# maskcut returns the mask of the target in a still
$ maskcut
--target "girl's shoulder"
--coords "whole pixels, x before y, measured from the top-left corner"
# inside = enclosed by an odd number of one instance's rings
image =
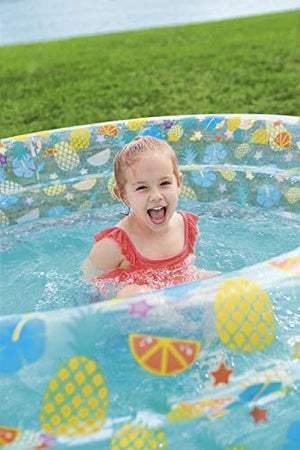
[[[178,211],[178,213],[182,215],[184,221],[185,227],[185,241],[189,251],[193,251],[195,242],[199,232],[198,224],[199,216],[193,213],[182,211]]]
[[[124,256],[122,253],[121,239],[122,239],[119,235],[121,230],[116,227],[112,227],[101,231],[95,235],[95,243],[92,249],[90,254],[90,258],[97,267],[103,270],[107,271],[115,268],[120,266],[124,260]]]
[[[128,263],[133,264],[136,260],[136,254],[135,247],[131,238],[131,233],[129,224],[128,215],[114,226],[110,228],[105,229],[101,231],[94,236],[95,242],[94,249],[95,247],[95,252],[100,253],[99,250],[101,250],[102,255],[107,253],[110,255],[112,254],[115,259],[119,260],[119,266],[128,265]]]
[[[178,212],[183,218],[186,225],[187,226],[193,228],[193,229],[198,227],[199,216],[193,213],[179,210]]]

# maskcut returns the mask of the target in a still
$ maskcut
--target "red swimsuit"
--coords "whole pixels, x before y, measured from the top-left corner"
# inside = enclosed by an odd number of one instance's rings
[[[121,228],[116,226],[99,232],[95,237],[96,242],[104,238],[110,238],[115,240],[120,247],[123,255],[130,263],[129,268],[117,268],[97,277],[96,281],[104,295],[111,294],[112,285],[118,289],[125,285],[130,284],[147,285],[154,289],[158,289],[192,281],[195,279],[195,270],[191,270],[192,266],[187,257],[193,253],[198,230],[197,224],[199,217],[191,213],[179,211],[184,220],[185,237],[183,249],[176,255],[158,260],[143,257],[136,248],[125,231]]]

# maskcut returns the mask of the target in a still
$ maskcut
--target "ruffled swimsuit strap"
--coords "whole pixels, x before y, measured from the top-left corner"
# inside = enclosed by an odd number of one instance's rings
[[[125,231],[121,228],[117,227],[113,227],[111,228],[105,229],[96,234],[94,238],[96,242],[104,238],[111,238],[120,246],[123,256],[129,261],[132,266],[136,265],[137,259],[138,259],[136,253],[135,248],[129,237]]]
[[[185,228],[187,242],[186,242],[188,253],[193,253],[194,249],[194,247],[198,233],[198,224],[199,216],[196,215],[192,213],[178,211],[184,217],[185,221],[185,225],[186,229]]]

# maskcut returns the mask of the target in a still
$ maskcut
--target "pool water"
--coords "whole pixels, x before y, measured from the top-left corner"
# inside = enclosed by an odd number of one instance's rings
[[[116,205],[112,210],[111,206],[88,211],[84,211],[65,216],[47,220],[43,219],[1,230],[1,298],[0,315],[7,315],[17,313],[38,312],[85,305],[102,299],[99,292],[80,280],[80,265],[88,254],[93,244],[93,237],[98,231],[116,224],[121,219],[122,205]],[[294,249],[300,244],[300,230],[299,221],[295,215],[278,211],[268,211],[256,208],[244,207],[227,202],[213,203],[201,203],[189,200],[180,200],[178,208],[195,213],[200,216],[199,223],[200,235],[197,241],[195,251],[197,267],[222,272],[230,272],[271,258]]]

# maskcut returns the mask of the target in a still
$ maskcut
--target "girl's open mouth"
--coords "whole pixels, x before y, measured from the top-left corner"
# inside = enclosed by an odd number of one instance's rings
[[[166,209],[168,208],[160,206],[162,207],[155,207],[148,210],[147,211],[148,214],[151,220],[154,224],[161,224],[165,221],[166,215]]]

